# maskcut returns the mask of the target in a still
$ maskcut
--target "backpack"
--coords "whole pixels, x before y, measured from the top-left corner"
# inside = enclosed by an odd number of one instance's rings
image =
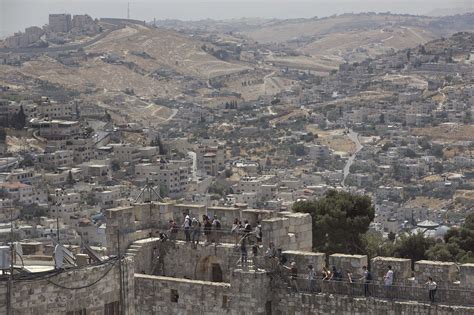
[[[372,276],[370,272],[369,271],[367,272],[366,281],[371,281],[372,280]]]
[[[247,223],[245,226],[245,232],[249,233],[250,231],[251,233],[251,225]]]

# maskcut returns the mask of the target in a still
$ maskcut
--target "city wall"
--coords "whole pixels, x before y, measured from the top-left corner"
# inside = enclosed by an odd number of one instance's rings
[[[234,237],[231,233],[231,229],[234,219],[238,218],[242,221],[247,220],[255,227],[257,221],[261,222],[263,238],[266,246],[271,241],[280,247],[289,250],[302,250],[309,251],[312,247],[312,222],[310,214],[282,212],[247,209],[211,207],[207,208],[197,205],[185,205],[169,203],[148,203],[146,204],[137,204],[130,206],[110,209],[106,210],[107,225],[106,234],[109,254],[116,254],[119,248],[118,244],[120,241],[120,251],[124,252],[132,243],[140,239],[159,235],[159,231],[167,231],[169,219],[174,219],[180,227],[184,219],[183,214],[188,214],[192,217],[201,218],[205,214],[211,217],[217,215],[222,225],[222,232],[221,236],[222,242],[235,242]],[[177,237],[183,238],[182,231]]]
[[[117,306],[120,299],[120,287],[118,262],[85,267],[62,272],[56,276],[48,277],[44,279],[30,280],[14,280],[13,285],[12,306],[13,314],[30,315],[49,314],[56,315],[85,310],[87,314],[104,314],[105,308],[113,303]],[[133,259],[128,258],[123,261],[125,292],[125,308],[128,314],[135,314],[134,303],[134,276]],[[0,314],[7,314],[7,279],[0,281]]]

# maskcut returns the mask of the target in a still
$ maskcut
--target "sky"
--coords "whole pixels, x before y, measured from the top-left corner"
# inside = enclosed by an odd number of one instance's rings
[[[154,18],[162,19],[196,20],[209,18],[214,19],[228,19],[246,17],[281,18],[301,18],[329,16],[335,14],[365,12],[384,12],[418,14],[429,14],[435,9],[457,9],[474,10],[474,0],[332,0],[191,0],[0,0],[0,39],[32,25],[41,26],[48,22],[48,14],[53,13],[89,14],[93,17],[127,17],[127,3],[130,2],[130,18],[150,21]]]

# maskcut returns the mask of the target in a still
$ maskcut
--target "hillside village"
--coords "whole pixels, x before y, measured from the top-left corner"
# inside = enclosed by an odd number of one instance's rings
[[[474,78],[474,32],[458,28],[448,36],[426,40],[407,47],[377,49],[374,53],[355,49],[323,65],[304,67],[306,56],[296,47],[302,43],[256,42],[248,35],[254,31],[225,33],[207,29],[173,29],[132,20],[102,19],[64,15],[50,15],[50,23],[42,29],[30,28],[5,40],[0,51],[0,236],[1,242],[18,241],[25,248],[47,248],[50,254],[52,240],[59,240],[74,252],[83,247],[99,256],[117,254],[114,233],[126,215],[142,227],[122,240],[129,245],[143,237],[137,231],[148,231],[143,216],[148,205],[161,210],[160,218],[150,218],[154,229],[164,229],[171,218],[182,223],[181,211],[216,214],[229,229],[233,219],[242,213],[256,225],[258,220],[282,217],[292,224],[307,224],[307,219],[292,212],[295,202],[318,200],[331,190],[369,196],[375,208],[375,217],[368,230],[381,238],[422,230],[427,237],[441,241],[450,227],[460,227],[474,208]],[[288,250],[311,252],[311,244],[290,242]],[[160,45],[167,39],[177,40],[165,47],[171,52],[165,55]],[[153,267],[142,262],[134,268],[144,268],[151,275]],[[151,240],[143,246],[166,248]]]

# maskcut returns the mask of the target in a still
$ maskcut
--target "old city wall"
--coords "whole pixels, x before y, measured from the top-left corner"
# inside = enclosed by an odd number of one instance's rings
[[[135,302],[137,314],[161,313],[166,314],[233,314],[237,315],[248,314],[291,314],[413,314],[417,315],[440,314],[469,315],[473,313],[474,307],[466,306],[447,305],[440,303],[432,304],[421,301],[405,301],[395,299],[391,300],[375,298],[352,297],[347,295],[323,293],[316,294],[298,293],[292,292],[288,288],[277,284],[266,271],[245,271],[239,269],[232,271],[229,282],[219,283],[205,281],[135,274]]]
[[[89,266],[63,272],[58,275],[41,280],[16,280],[13,284],[12,309],[14,314],[30,315],[49,314],[64,314],[68,312],[86,310],[87,314],[103,314],[107,304],[119,303],[120,297],[120,280],[118,262],[94,266]],[[125,298],[125,307],[129,314],[135,314],[134,305],[134,273],[133,262],[132,258],[127,258],[122,265],[124,272],[124,281],[126,289]],[[0,314],[6,314],[7,281],[0,281]]]
[[[382,299],[368,299],[360,297],[358,298],[340,295],[324,294],[315,295],[305,294],[288,294],[285,290],[275,294],[274,301],[275,301],[272,314],[278,315],[309,314],[340,314],[344,315],[363,314],[402,314],[425,315],[435,314],[466,315],[473,314],[474,307],[452,306],[411,301],[393,301]]]
[[[163,242],[156,238],[149,238],[134,242],[126,252],[128,255],[137,256],[135,268],[138,273],[199,280],[210,281],[221,281],[228,282],[230,273],[236,265],[237,261],[240,257],[234,246],[230,244],[211,245],[205,246],[202,243],[195,248],[190,244],[183,241],[169,242]]]
[[[201,217],[203,213],[212,216],[216,215],[220,218],[222,226],[221,242],[235,243],[235,235],[231,235],[231,228],[234,218],[240,218],[243,222],[246,218],[254,227],[258,220],[262,226],[263,239],[266,246],[270,242],[281,248],[288,250],[311,250],[312,246],[311,232],[312,228],[312,221],[310,214],[297,213],[264,211],[260,210],[231,208],[211,208],[206,209],[202,206],[165,203],[151,203],[147,204],[138,204],[130,206],[110,209],[106,211],[107,222],[106,237],[109,254],[117,254],[119,242],[122,253],[135,241],[148,237],[157,236],[159,230],[166,231],[169,219],[173,219],[180,223],[183,219],[183,212],[195,217]],[[178,240],[184,236],[182,232],[178,234]]]
[[[461,265],[458,272],[454,272],[451,264],[423,261],[415,263],[414,272],[411,268],[411,261],[389,257],[379,257],[372,259],[370,265],[375,270],[373,274],[386,272],[388,264],[392,265],[395,272],[395,283],[390,292],[392,300],[386,300],[387,292],[380,279],[374,276],[374,282],[370,288],[372,297],[368,299],[363,298],[363,285],[359,282],[352,284],[345,282],[339,283],[318,281],[317,287],[321,288],[323,293],[315,294],[297,293],[291,289],[285,279],[261,269],[256,272],[254,266],[244,272],[231,262],[227,268],[221,259],[227,255],[233,256],[232,251],[226,251],[226,247],[204,246],[193,249],[184,242],[161,242],[157,237],[135,242],[129,250],[137,257],[148,257],[144,259],[137,259],[137,270],[142,270],[148,273],[154,268],[153,257],[162,246],[170,246],[171,254],[167,253],[164,262],[164,276],[156,276],[141,274],[135,276],[136,309],[138,314],[146,314],[151,311],[173,314],[215,314],[224,312],[231,314],[290,314],[334,313],[351,314],[359,313],[376,314],[382,313],[403,314],[471,314],[474,310],[472,303],[474,299],[474,291],[470,291],[474,274],[474,264]],[[318,272],[326,263],[326,254],[301,251],[290,250],[284,252],[288,259],[297,263],[301,277],[297,282],[301,293],[307,289],[307,281],[304,277],[307,265],[312,264]],[[329,263],[352,273],[356,279],[360,276],[362,267],[368,263],[366,255],[333,254],[328,257]],[[429,273],[440,284],[437,294],[438,303],[432,305],[428,303],[427,289],[422,282]],[[212,281],[211,267],[213,263],[220,265],[223,277],[219,282]],[[150,250],[154,252],[148,256],[140,256]],[[206,265],[199,274],[194,271]],[[216,260],[206,260],[208,256],[214,256]],[[193,312],[187,309],[192,305]],[[206,298],[215,295],[214,299]],[[177,293],[178,299],[173,298]]]
[[[220,283],[196,280],[181,279],[166,277],[137,274],[135,278],[136,306],[136,314],[148,314],[152,313],[173,314],[266,314],[271,300],[270,291],[270,278],[265,271],[252,271],[234,270],[231,274],[229,283]]]

